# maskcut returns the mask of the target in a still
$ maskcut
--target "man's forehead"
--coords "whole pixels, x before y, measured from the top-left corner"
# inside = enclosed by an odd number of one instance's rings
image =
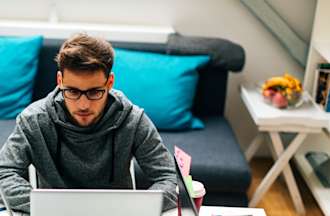
[[[90,71],[90,70],[68,69],[66,68],[62,71],[64,72],[61,72],[63,77],[66,76],[70,75],[68,76],[82,77],[95,76],[107,78],[106,74],[102,69],[94,70]]]
[[[96,88],[104,87],[105,84],[107,80],[103,72],[102,71],[98,72],[88,73],[80,73],[68,71],[64,71],[64,75],[62,77],[62,83],[67,87],[80,89],[82,90]]]

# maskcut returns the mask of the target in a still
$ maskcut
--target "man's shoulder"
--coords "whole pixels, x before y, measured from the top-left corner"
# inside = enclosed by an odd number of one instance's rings
[[[46,120],[45,118],[49,116],[46,106],[46,98],[44,98],[34,102],[29,105],[21,112],[20,117],[20,118],[24,118],[30,120],[38,119],[41,117],[45,119]]]
[[[135,104],[132,105],[131,115],[136,117],[141,118],[141,117],[144,113],[144,109]]]

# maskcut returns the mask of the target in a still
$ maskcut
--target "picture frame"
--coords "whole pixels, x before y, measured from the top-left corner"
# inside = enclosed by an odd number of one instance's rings
[[[314,82],[314,86],[313,97],[314,101],[318,104],[325,110],[330,106],[329,98],[330,94],[330,64],[326,63],[322,63],[320,64],[319,64],[315,72],[316,76]]]

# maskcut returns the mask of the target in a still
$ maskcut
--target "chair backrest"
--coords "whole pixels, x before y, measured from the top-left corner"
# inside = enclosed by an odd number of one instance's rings
[[[34,189],[38,188],[37,179],[37,173],[35,167],[31,164],[28,169],[29,179],[29,181],[33,189]]]

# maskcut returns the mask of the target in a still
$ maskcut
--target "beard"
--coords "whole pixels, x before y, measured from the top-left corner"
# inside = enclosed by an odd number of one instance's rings
[[[89,127],[96,124],[103,115],[103,112],[99,113],[92,112],[88,110],[79,110],[70,112],[66,107],[66,113],[70,122],[71,122],[75,125],[81,127]]]
[[[102,107],[98,107],[101,109],[99,112],[88,109],[83,110],[78,108],[74,110],[69,110],[69,109],[67,104],[65,100],[65,110],[68,117],[69,121],[76,125],[80,127],[89,127],[96,124],[102,117],[104,113],[104,110],[109,106],[107,102]]]

